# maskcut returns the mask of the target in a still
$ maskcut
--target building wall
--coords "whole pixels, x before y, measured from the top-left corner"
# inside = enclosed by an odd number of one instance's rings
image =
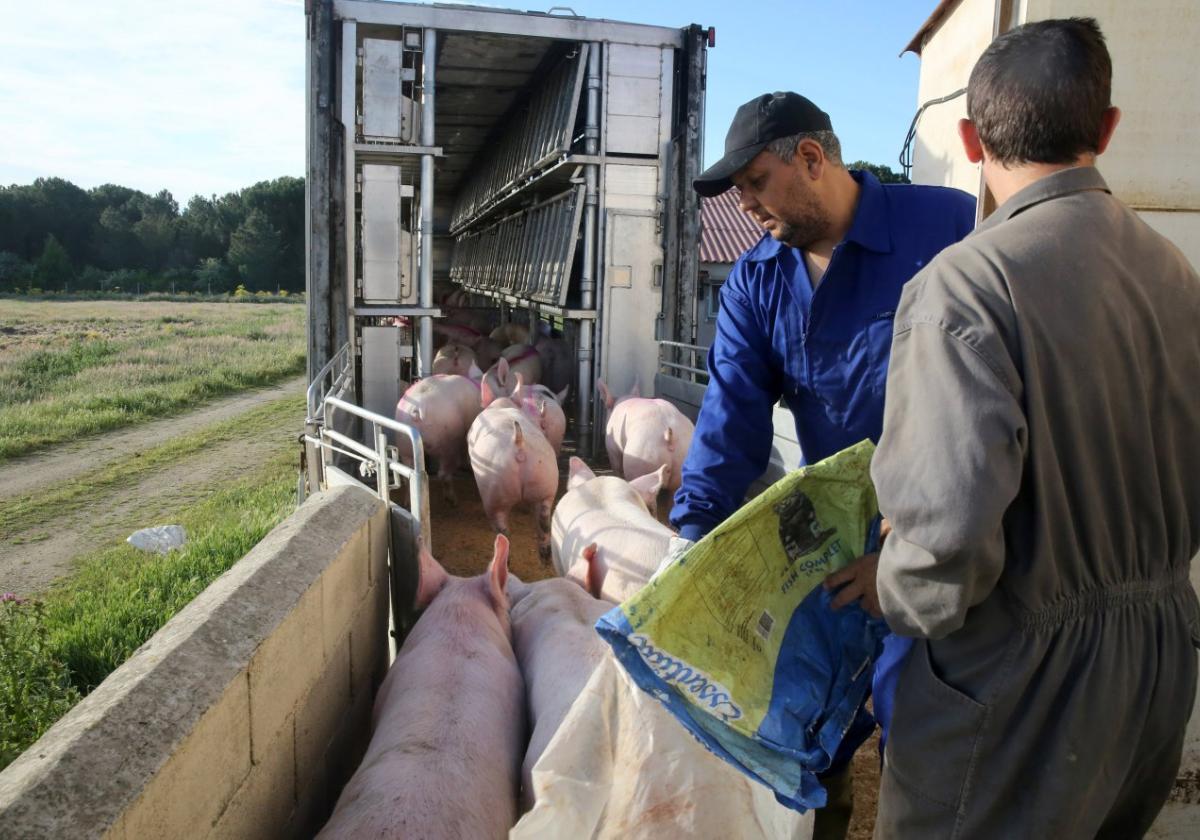
[[[970,72],[982,52],[992,40],[996,0],[962,0],[927,41],[921,56],[921,68],[916,106],[946,96],[966,86]],[[929,106],[921,116],[914,143],[912,179],[914,183],[951,186],[978,196],[981,186],[980,168],[965,159],[957,134],[957,122],[966,116],[966,99],[964,95],[947,102]]]

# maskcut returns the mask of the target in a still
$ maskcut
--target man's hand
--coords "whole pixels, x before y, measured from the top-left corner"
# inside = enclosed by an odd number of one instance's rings
[[[882,618],[882,612],[879,604],[876,577],[879,556],[877,552],[862,556],[844,568],[831,574],[824,580],[823,585],[828,591],[842,586],[830,605],[835,610],[861,599],[861,607],[874,618]]]
[[[693,541],[677,536],[670,537],[667,554],[660,562],[658,567],[651,577],[651,581],[654,579],[695,544]]]

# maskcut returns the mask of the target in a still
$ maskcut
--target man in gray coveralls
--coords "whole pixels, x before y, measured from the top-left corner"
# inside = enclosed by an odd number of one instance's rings
[[[1113,197],[1093,163],[1113,135],[1120,113],[1110,105],[1111,60],[1093,19],[1030,23],[995,40],[972,71],[961,135],[969,159],[979,162],[999,208],[967,239],[946,249],[905,287],[895,320],[883,434],[871,469],[882,511],[893,527],[877,565],[878,601],[892,630],[918,639],[901,672],[880,791],[877,838],[1133,838],[1143,835],[1167,799],[1180,763],[1184,729],[1195,700],[1200,612],[1187,572],[1200,543],[1200,278],[1179,251]]]

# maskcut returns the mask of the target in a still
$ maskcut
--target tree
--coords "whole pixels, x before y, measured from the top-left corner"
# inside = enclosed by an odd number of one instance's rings
[[[874,164],[861,160],[848,164],[848,168],[869,171],[882,183],[888,184],[893,183],[906,184],[911,182],[904,174],[895,172],[889,167],[884,165]]]
[[[52,290],[64,289],[68,288],[74,272],[67,252],[52,234],[48,234],[46,238],[42,253],[36,264],[35,274],[38,285],[43,289]]]
[[[228,255],[228,262],[235,266],[250,291],[274,289],[281,248],[281,235],[269,222],[262,210],[252,210],[241,225],[232,235]]]
[[[194,282],[193,287],[194,291],[211,295],[214,291],[221,293],[228,291],[232,286],[232,274],[223,260],[213,257],[208,257],[199,261],[193,272]]]
[[[29,286],[33,273],[33,267],[17,254],[10,251],[0,251],[0,291],[15,291]]]

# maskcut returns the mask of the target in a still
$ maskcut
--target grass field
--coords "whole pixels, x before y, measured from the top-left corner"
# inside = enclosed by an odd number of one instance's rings
[[[292,304],[195,303],[127,301],[88,301],[54,302],[0,299],[0,461],[80,437],[107,431],[178,412],[218,396],[269,384],[302,372],[305,364],[304,307]]]
[[[73,475],[6,498],[0,509],[0,548],[18,561],[35,538],[50,546],[50,533],[67,521],[90,534],[120,520],[123,504],[148,524],[165,520],[183,525],[189,537],[184,548],[162,557],[138,552],[113,534],[75,549],[66,559],[68,575],[32,600],[0,592],[0,769],[7,765],[220,574],[234,564],[294,508],[298,452],[295,437],[304,422],[303,397],[292,394],[210,420],[184,424],[184,431],[105,463],[89,463],[85,453]],[[305,364],[304,307],[292,304],[195,303],[160,301],[57,301],[0,299],[0,462],[30,454],[16,463],[37,470],[41,450],[85,436],[100,434],[168,415],[184,414],[213,399],[297,378]],[[218,452],[239,453],[234,472],[218,480],[196,466]],[[192,481],[185,487],[161,479],[184,471]]]
[[[186,546],[163,557],[140,552],[124,544],[105,548],[81,559],[78,574],[56,586],[39,601],[0,600],[0,769],[6,766],[200,592],[235,563],[295,508],[295,453],[284,452],[271,459],[262,469],[233,485],[219,489],[177,518],[189,535]],[[299,405],[291,405],[292,415],[298,414]]]

